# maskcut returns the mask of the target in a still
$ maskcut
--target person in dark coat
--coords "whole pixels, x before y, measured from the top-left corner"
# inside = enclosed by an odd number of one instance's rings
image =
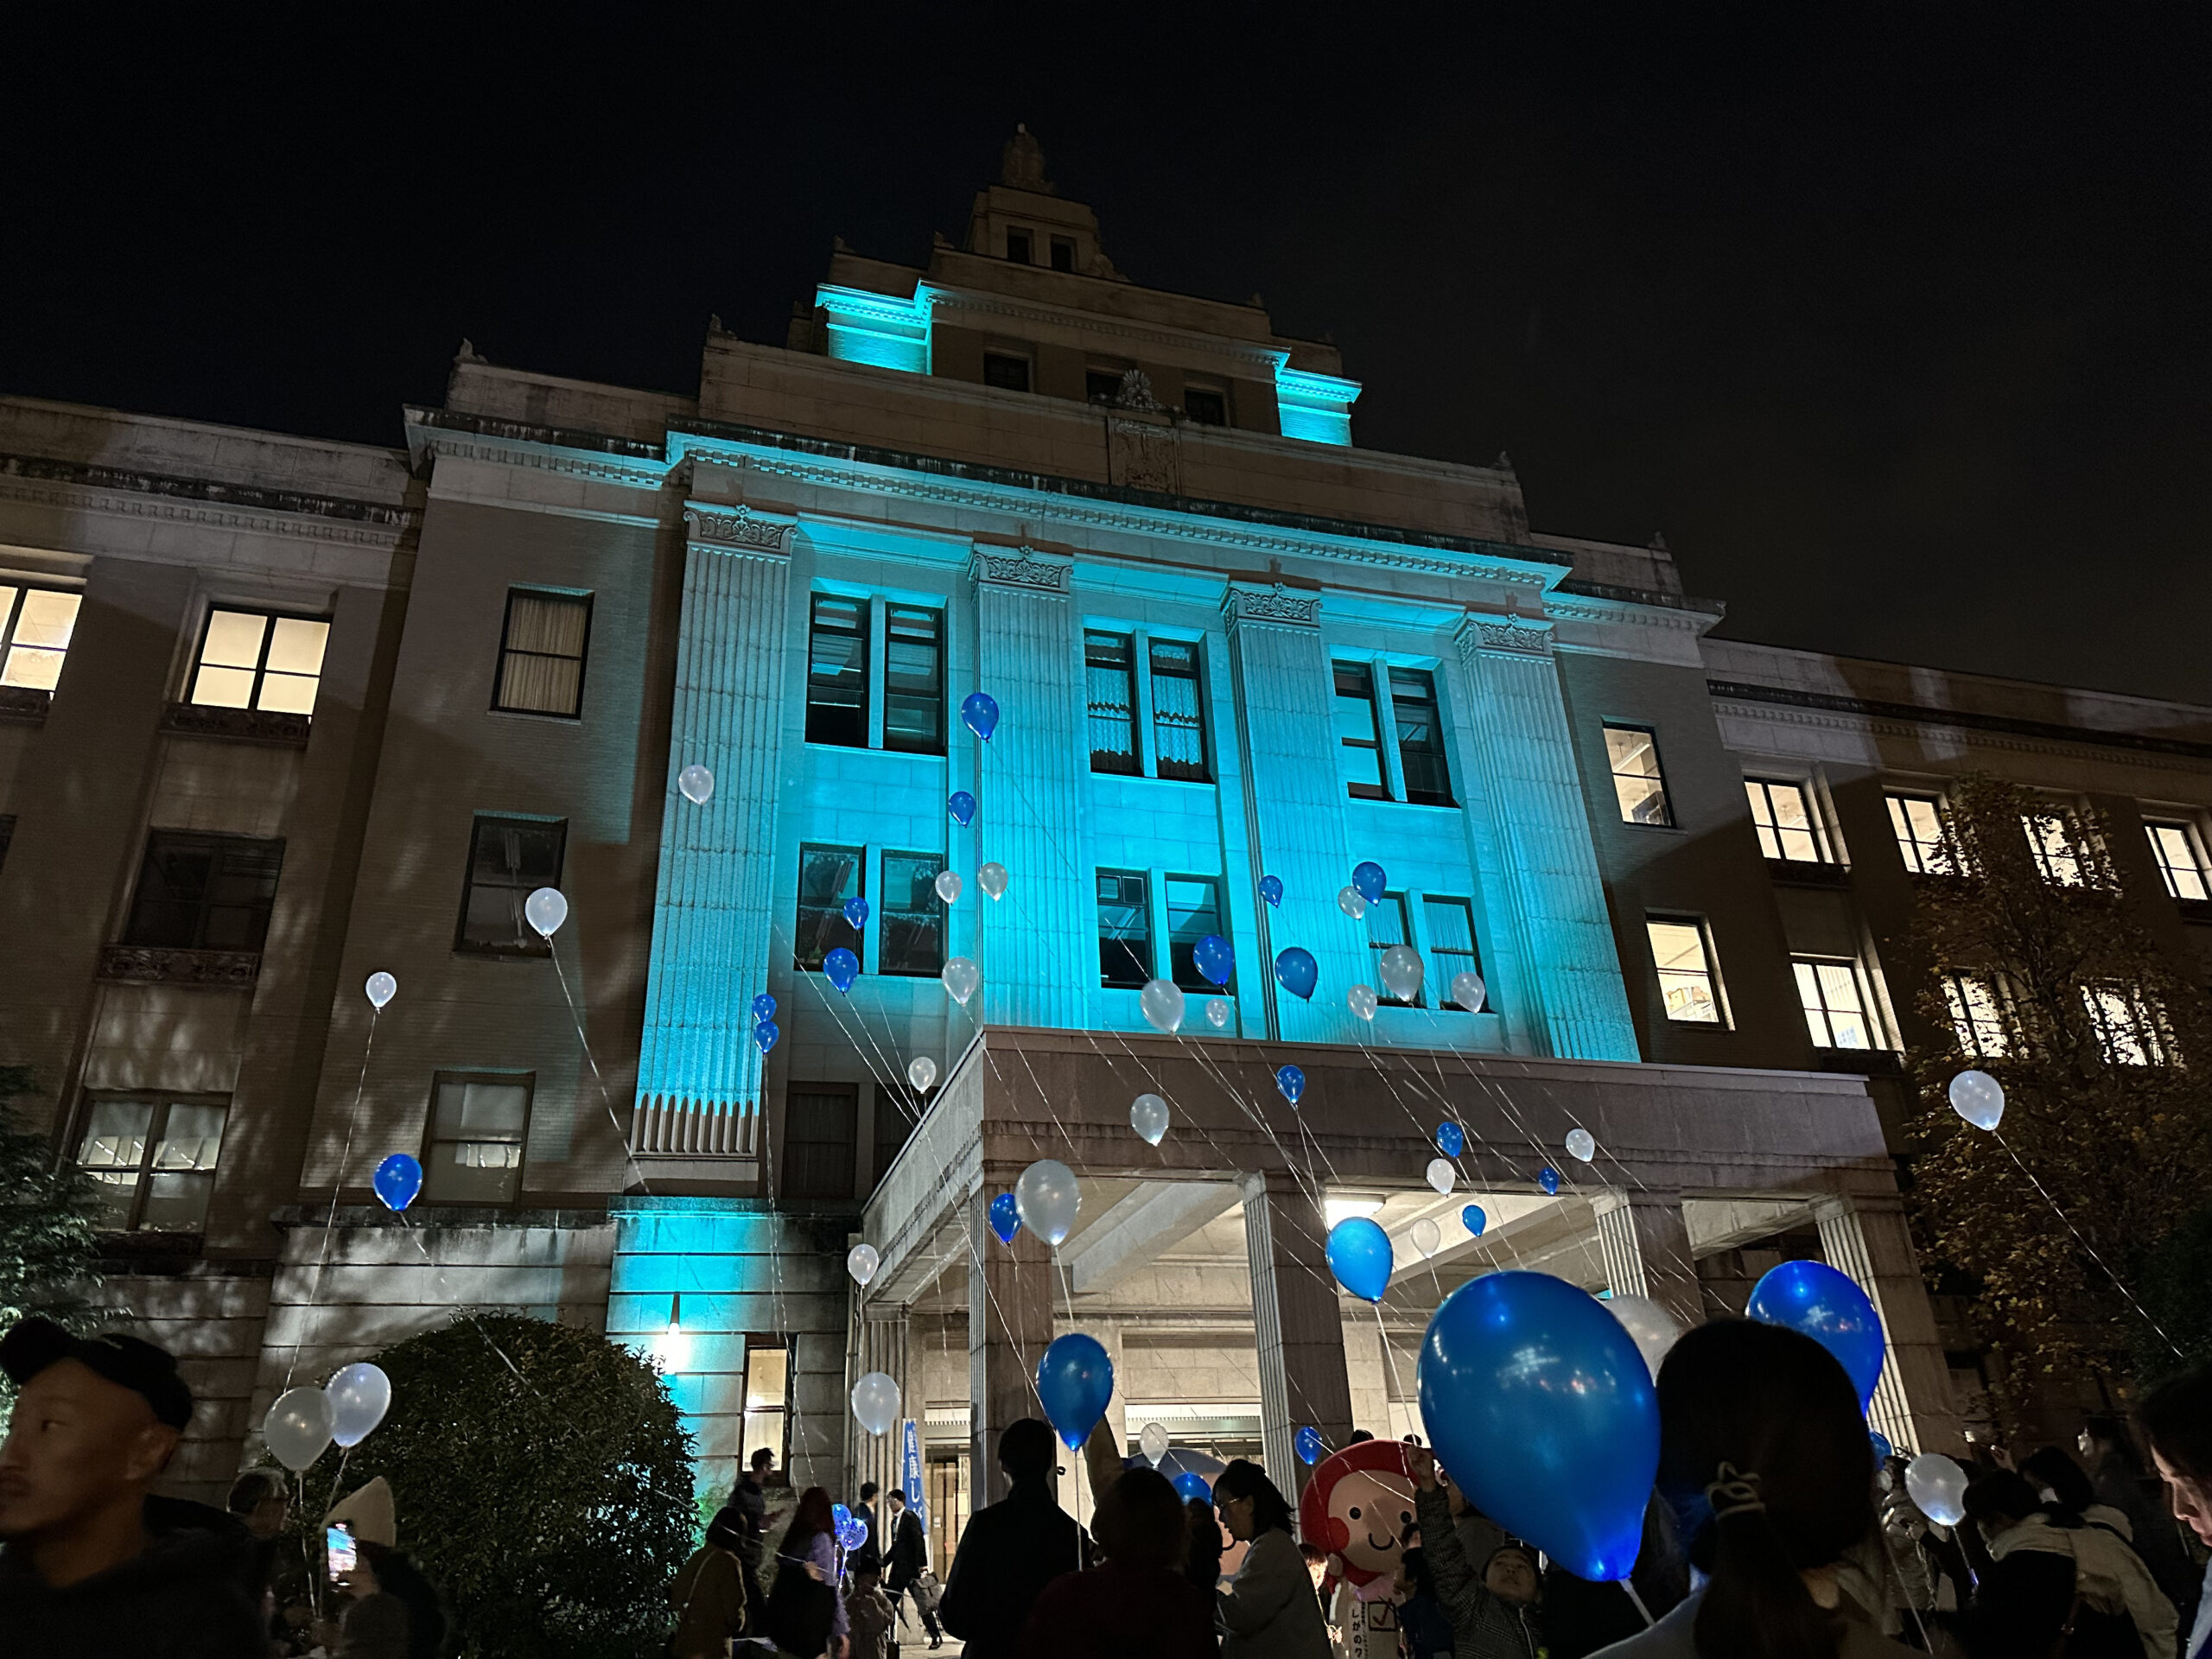
[[[1188,1535],[1184,1563],[1185,1576],[1195,1586],[1211,1594],[1218,1585],[1224,1548],[1220,1522],[1209,1499],[1193,1497],[1185,1503]]]
[[[749,1629],[756,1630],[766,1601],[759,1577],[766,1537],[767,1510],[764,1478],[773,1470],[774,1452],[767,1447],[754,1450],[747,1471],[735,1482],[726,1510],[736,1512],[739,1539],[736,1553],[740,1565]]]
[[[1011,1659],[1033,1605],[1046,1585],[1061,1573],[1090,1564],[1089,1538],[1057,1502],[1047,1478],[1055,1463],[1055,1440],[1050,1427],[1037,1419],[1023,1418],[1010,1425],[998,1441],[998,1462],[1013,1485],[1007,1497],[973,1515],[962,1535],[938,1614],[946,1630],[964,1641],[969,1659]]]
[[[887,1570],[883,1586],[894,1610],[900,1608],[902,1599],[911,1592],[916,1608],[929,1637],[928,1647],[933,1650],[943,1644],[936,1606],[925,1595],[918,1582],[929,1566],[928,1540],[919,1516],[906,1508],[904,1493],[895,1489],[887,1495]]]
[[[1118,1659],[1140,1654],[1150,1659],[1211,1659],[1216,1651],[1211,1586],[1198,1587],[1182,1574],[1188,1529],[1184,1507],[1172,1483],[1153,1468],[1136,1468],[1121,1473],[1096,1511],[1097,1541],[1105,1555],[1103,1565],[1055,1577],[1034,1601],[1020,1638],[1019,1659]]]
[[[2156,1482],[2122,1419],[2101,1413],[2088,1418],[2077,1440],[2098,1503],[2111,1507],[2127,1517],[2130,1541],[2165,1594],[2186,1614],[2194,1607],[2198,1593],[2198,1575]]]

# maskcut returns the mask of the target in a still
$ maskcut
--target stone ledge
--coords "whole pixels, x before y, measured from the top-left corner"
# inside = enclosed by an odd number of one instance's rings
[[[161,723],[161,730],[172,734],[283,747],[306,748],[312,729],[311,715],[176,702],[167,705]]]
[[[251,990],[257,982],[261,959],[260,951],[211,950],[111,944],[102,947],[95,976],[103,981],[194,986],[218,988]]]
[[[51,691],[25,687],[0,687],[0,722],[43,725],[53,699]]]

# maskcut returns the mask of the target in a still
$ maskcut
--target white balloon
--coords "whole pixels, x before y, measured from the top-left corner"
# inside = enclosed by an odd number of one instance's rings
[[[962,879],[957,872],[947,869],[939,872],[933,883],[935,890],[941,899],[948,906],[957,903],[963,889]]]
[[[1655,1380],[1665,1355],[1683,1333],[1681,1325],[1669,1311],[1646,1296],[1615,1295],[1602,1301],[1635,1342]]]
[[[1168,1034],[1175,1034],[1185,1017],[1186,1001],[1184,992],[1170,981],[1156,978],[1147,982],[1141,993],[1140,1006],[1146,1020],[1156,1028]]]
[[[1159,1147],[1169,1125],[1170,1109],[1167,1103],[1159,1095],[1147,1092],[1137,1096],[1131,1106],[1130,1121],[1132,1128],[1150,1145]]]
[[[380,1010],[391,1001],[396,994],[397,985],[396,978],[391,973],[380,970],[369,976],[365,983],[365,994],[375,1009]]]
[[[1410,1240],[1424,1258],[1432,1257],[1441,1245],[1441,1232],[1438,1223],[1432,1217],[1423,1217],[1414,1223],[1409,1231]]]
[[[1959,1524],[1964,1518],[1963,1499],[1967,1482],[1966,1473],[1957,1462],[1940,1453],[1924,1452],[1912,1459],[1904,1471],[1908,1497],[1929,1520],[1948,1527]]]
[[[1356,920],[1363,918],[1368,907],[1368,901],[1353,887],[1347,886],[1339,890],[1336,900],[1340,910],[1349,917]]]
[[[1948,1095],[1955,1111],[1967,1122],[1984,1130],[1996,1130],[2004,1113],[2005,1100],[2002,1084],[1986,1072],[1970,1069],[1956,1075],[1948,1085]]]
[[[861,1376],[855,1385],[850,1399],[855,1417],[871,1435],[880,1436],[890,1431],[899,1420],[901,1400],[898,1383],[887,1374],[875,1370]]]
[[[332,1443],[331,1409],[323,1390],[311,1387],[297,1387],[280,1395],[273,1404],[264,1423],[263,1435],[270,1451],[285,1467],[297,1473],[310,1466]]]
[[[948,960],[940,976],[942,983],[957,1002],[965,1007],[980,983],[980,970],[973,960],[962,957],[956,957]]]
[[[349,1448],[359,1444],[382,1421],[391,1404],[391,1389],[388,1376],[375,1363],[362,1362],[346,1366],[334,1374],[323,1390],[330,1417],[332,1440],[340,1447]]]
[[[920,1054],[912,1060],[907,1069],[907,1076],[911,1084],[918,1092],[925,1094],[932,1086],[938,1074],[938,1065],[932,1057]]]
[[[1008,886],[1009,874],[1005,866],[996,861],[988,861],[978,869],[976,880],[978,884],[988,897],[995,900],[1001,899]]]
[[[1472,971],[1462,971],[1452,977],[1450,988],[1452,1001],[1469,1012],[1481,1013],[1486,996],[1486,987],[1481,976]]]
[[[846,1258],[848,1271],[858,1285],[867,1287],[880,1267],[880,1255],[873,1246],[862,1242],[852,1247]]]
[[[1384,986],[1393,996],[1409,1003],[1416,1000],[1421,991],[1424,977],[1424,967],[1420,955],[1408,945],[1392,945],[1382,953],[1378,968]]]
[[[564,923],[569,912],[569,906],[564,895],[556,887],[546,887],[537,889],[529,895],[524,903],[524,915],[531,926],[548,940]]]
[[[1015,1184],[1016,1211],[1024,1227],[1055,1248],[1068,1237],[1080,1208],[1080,1190],[1077,1177],[1065,1163],[1049,1159],[1035,1161],[1024,1170]]]
[[[1426,1179],[1429,1186],[1440,1196],[1447,1195],[1452,1192],[1456,1176],[1456,1170],[1450,1160],[1440,1157],[1431,1160],[1426,1169]]]
[[[715,776],[708,767],[693,762],[682,768],[677,776],[677,787],[683,797],[694,804],[702,805],[712,797],[715,785]]]
[[[1170,1449],[1171,1439],[1168,1431],[1160,1424],[1154,1422],[1144,1425],[1140,1434],[1140,1446],[1144,1456],[1156,1466]]]
[[[1373,1021],[1379,1003],[1379,997],[1372,988],[1363,983],[1356,983],[1347,991],[1347,1004],[1355,1014],[1364,1020]]]
[[[1230,1015],[1230,1006],[1225,999],[1217,996],[1208,1000],[1205,1007],[1205,1014],[1210,1024],[1216,1028],[1225,1028]]]
[[[1587,1163],[1593,1160],[1596,1149],[1595,1139],[1585,1129],[1578,1127],[1569,1131],[1565,1138],[1565,1147],[1569,1154],[1580,1160]]]

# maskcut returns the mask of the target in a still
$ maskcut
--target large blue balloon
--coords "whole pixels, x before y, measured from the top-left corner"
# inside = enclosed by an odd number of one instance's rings
[[[1310,1000],[1318,982],[1318,963],[1311,953],[1301,947],[1291,946],[1278,954],[1274,966],[1275,976],[1284,988],[1303,1000]]]
[[[1013,1192],[998,1193],[988,1205],[988,1220],[994,1232],[1002,1244],[1010,1245],[1020,1228],[1018,1203]]]
[[[1839,1360],[1859,1393],[1863,1408],[1870,1402],[1881,1373],[1885,1340],[1879,1317],[1867,1296],[1851,1278],[1822,1262],[1791,1260],[1772,1268],[1755,1285],[1745,1310],[1753,1319],[1792,1329],[1817,1341]]]
[[[977,805],[975,797],[965,790],[955,792],[948,798],[947,806],[948,813],[959,826],[965,827],[970,823],[976,813]]]
[[[1326,1443],[1317,1428],[1310,1425],[1299,1428],[1294,1441],[1296,1452],[1301,1461],[1310,1466],[1316,1465],[1328,1452]]]
[[[1184,1470],[1173,1476],[1172,1483],[1178,1495],[1186,1502],[1192,1501],[1210,1502],[1211,1498],[1211,1488],[1203,1476],[1192,1471]]]
[[[1471,1280],[1448,1295],[1430,1320],[1416,1369],[1421,1414],[1438,1457],[1474,1504],[1511,1533],[1529,1541],[1586,1580],[1611,1582],[1625,1577],[1635,1563],[1659,1456],[1659,1416],[1649,1370],[1625,1328],[1594,1297],[1563,1280],[1533,1272],[1501,1270]]]
[[[981,739],[988,741],[999,721],[1000,712],[995,699],[987,693],[978,690],[969,695],[961,706],[961,715],[964,724]]]
[[[1271,906],[1279,907],[1284,893],[1284,886],[1280,878],[1271,874],[1264,874],[1259,879],[1258,890],[1262,899]]]
[[[753,1038],[760,1052],[765,1056],[774,1046],[780,1037],[779,1027],[772,1020],[764,1020],[756,1024],[753,1034]]]
[[[836,990],[842,994],[848,993],[860,972],[859,960],[850,950],[841,947],[830,950],[823,961],[824,973]]]
[[[1465,1131],[1457,1122],[1446,1121],[1440,1124],[1434,1138],[1439,1150],[1447,1158],[1457,1159],[1464,1153],[1465,1142]]]
[[[1197,942],[1192,951],[1193,964],[1200,974],[1214,985],[1226,987],[1234,969],[1234,952],[1230,942],[1220,935],[1208,934]]]
[[[394,1153],[384,1159],[375,1169],[372,1183],[378,1198],[391,1210],[396,1212],[405,1211],[420,1192],[424,1176],[417,1158],[404,1153]]]
[[[751,1011],[757,1020],[772,1019],[777,1010],[777,1001],[772,995],[764,991],[753,998],[751,1006]]]
[[[1329,1232],[1326,1248],[1327,1262],[1338,1282],[1354,1296],[1377,1304],[1386,1293],[1395,1262],[1389,1238],[1380,1225],[1367,1217],[1352,1217],[1339,1222]]]
[[[848,924],[856,931],[865,927],[869,913],[869,907],[865,897],[855,896],[846,901],[842,907],[842,914]]]
[[[1078,1449],[1103,1415],[1113,1391],[1113,1371],[1109,1356],[1096,1339],[1083,1332],[1071,1332],[1054,1339],[1039,1362],[1036,1375],[1037,1391],[1047,1418],[1070,1450]]]
[[[1382,867],[1370,860],[1357,865],[1353,871],[1351,884],[1356,891],[1371,905],[1381,900],[1387,886],[1387,875]]]
[[[1276,1070],[1275,1079],[1279,1092],[1295,1108],[1299,1104],[1306,1087],[1306,1078],[1301,1068],[1294,1065],[1284,1065]]]

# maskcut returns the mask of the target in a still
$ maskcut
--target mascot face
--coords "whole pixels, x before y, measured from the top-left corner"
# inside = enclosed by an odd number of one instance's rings
[[[1324,1460],[1315,1470],[1300,1500],[1300,1521],[1304,1538],[1344,1560],[1345,1578],[1357,1587],[1395,1574],[1406,1546],[1406,1535],[1414,1523],[1414,1483],[1403,1463],[1404,1446],[1395,1441],[1372,1440],[1353,1445]]]

